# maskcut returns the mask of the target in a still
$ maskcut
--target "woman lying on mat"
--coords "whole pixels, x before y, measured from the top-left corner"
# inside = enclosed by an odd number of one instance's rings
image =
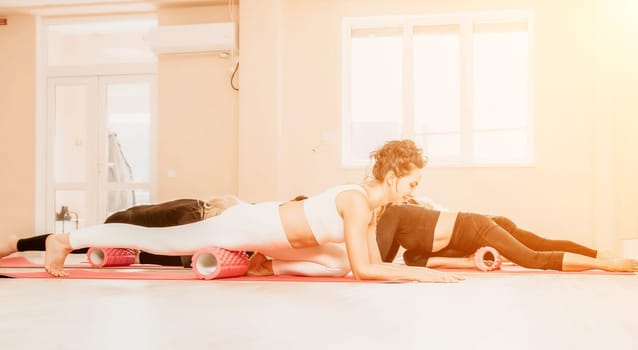
[[[437,267],[473,267],[474,263],[467,258],[455,259],[446,258],[471,256],[478,248],[486,246],[495,248],[502,256],[516,264],[527,268],[557,270],[562,271],[581,271],[595,269],[610,271],[638,271],[638,260],[616,258],[607,253],[602,253],[570,241],[545,239],[533,233],[519,228],[510,220],[504,217],[494,217],[471,213],[440,211],[426,208],[419,205],[390,205],[383,211],[377,224],[377,240],[382,261],[393,261],[400,246],[406,250],[403,255],[405,264],[410,266]],[[430,261],[429,257],[447,257]]]
[[[47,236],[46,247],[45,268],[52,276],[65,276],[63,265],[66,256],[74,249],[96,246],[140,249],[154,254],[171,255],[189,255],[204,247],[215,246],[231,250],[259,251],[251,260],[251,271],[266,274],[286,274],[310,276],[343,276],[351,270],[356,279],[375,280],[408,280],[428,282],[457,282],[464,277],[419,267],[404,266],[381,262],[376,244],[374,210],[390,203],[401,203],[411,197],[421,178],[421,171],[425,164],[421,151],[411,140],[389,141],[372,154],[375,161],[372,172],[375,179],[362,184],[338,186],[302,201],[266,202],[255,204],[241,204],[228,208],[221,215],[194,223],[167,228],[147,228],[124,224],[105,224],[80,229],[69,234],[58,234]],[[347,255],[340,244],[344,242],[346,247]]]
[[[203,220],[217,215],[227,208],[240,202],[237,198],[230,196],[223,196],[214,198],[206,202],[195,199],[179,199],[162,203],[136,206],[111,214],[104,223],[121,223],[149,227],[167,227],[187,224]],[[48,234],[19,239],[16,235],[0,239],[0,258],[16,252],[33,251],[44,251],[46,239]],[[142,251],[138,255],[138,262],[144,264],[153,264],[169,266],[179,266],[190,267],[191,255],[175,256],[157,255]],[[72,251],[72,253],[86,253],[88,249],[84,248]]]

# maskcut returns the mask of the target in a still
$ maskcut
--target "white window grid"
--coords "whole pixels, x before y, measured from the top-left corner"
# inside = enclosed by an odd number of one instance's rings
[[[533,28],[533,12],[529,10],[517,10],[513,11],[499,11],[480,13],[447,14],[408,16],[359,17],[347,17],[342,20],[342,149],[341,164],[343,168],[358,168],[371,166],[371,159],[355,159],[352,155],[351,75],[352,49],[352,31],[360,29],[380,29],[401,27],[403,36],[403,99],[401,127],[401,138],[417,139],[422,136],[431,135],[437,133],[419,133],[414,131],[414,86],[412,77],[413,71],[413,38],[414,28],[418,26],[454,25],[460,26],[461,42],[461,129],[461,151],[459,155],[447,157],[429,157],[428,165],[432,167],[495,166],[533,166],[535,162],[534,156],[533,93],[533,55],[534,51]],[[527,155],[518,160],[502,161],[481,161],[474,159],[472,119],[472,48],[471,36],[474,23],[523,23],[527,25],[528,37],[528,72],[529,76],[527,126],[523,129],[527,131],[528,142]],[[501,129],[495,128],[489,131],[510,130],[514,128]]]

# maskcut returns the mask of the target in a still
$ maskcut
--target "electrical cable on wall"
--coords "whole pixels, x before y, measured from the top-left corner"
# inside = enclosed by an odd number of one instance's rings
[[[231,53],[231,61],[234,65],[232,70],[232,74],[230,80],[230,84],[234,91],[239,91],[239,87],[235,80],[239,69],[239,58],[236,59],[236,54],[238,50],[238,19],[235,18],[234,4],[234,0],[228,0],[229,15],[231,20],[235,27],[235,43],[233,48],[230,53]]]
[[[231,86],[235,91],[239,91],[239,87],[235,85],[235,80],[234,82],[235,77],[238,72],[239,68],[239,62],[238,60],[234,67],[233,72],[231,76],[230,81]]]

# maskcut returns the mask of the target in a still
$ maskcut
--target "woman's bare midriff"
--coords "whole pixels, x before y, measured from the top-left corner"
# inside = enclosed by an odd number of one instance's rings
[[[440,215],[436,224],[434,234],[432,251],[437,252],[443,249],[449,245],[453,231],[458,212],[449,212],[441,211]]]
[[[305,248],[319,246],[319,244],[314,235],[310,227],[306,218],[303,201],[290,201],[280,204],[279,210],[280,217],[284,231],[289,242],[293,248]]]

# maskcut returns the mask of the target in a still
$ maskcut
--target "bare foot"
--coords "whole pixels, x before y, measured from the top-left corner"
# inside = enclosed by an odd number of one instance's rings
[[[634,259],[629,259],[619,258],[617,259],[612,259],[608,260],[609,262],[609,267],[608,271],[619,272],[638,272],[638,261]]]
[[[70,246],[68,234],[50,234],[46,240],[46,251],[44,269],[50,274],[55,277],[69,276],[64,270],[64,262],[67,256],[72,250]]]
[[[0,258],[7,256],[13,253],[17,252],[17,245],[18,237],[15,235],[10,235],[10,236],[2,238],[0,238]]]
[[[256,251],[249,259],[249,266],[247,276],[269,276],[274,274],[272,268],[272,261],[262,254]]]

